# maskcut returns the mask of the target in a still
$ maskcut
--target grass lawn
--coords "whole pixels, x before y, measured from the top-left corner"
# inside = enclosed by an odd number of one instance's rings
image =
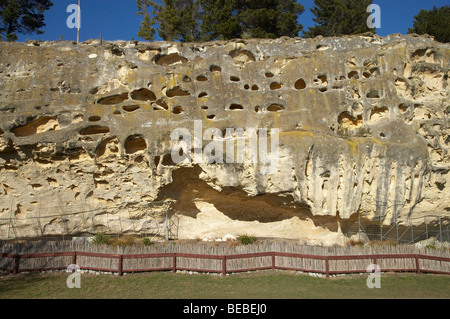
[[[136,274],[127,274],[122,277],[113,275],[81,274],[81,288],[67,289],[66,280],[69,274],[63,272],[49,273],[35,273],[0,276],[0,299],[19,299],[23,298],[32,299],[114,299],[118,298],[123,299],[228,299],[293,299],[324,298],[328,299],[343,298],[389,298],[408,298],[433,299],[450,298],[450,276],[425,274],[420,275],[412,274],[381,274],[381,288],[375,288],[369,289],[366,284],[368,274],[333,278],[328,279],[296,274],[292,272],[282,271],[263,271],[243,274],[235,274],[224,277],[201,274],[187,274],[164,272],[160,272]]]

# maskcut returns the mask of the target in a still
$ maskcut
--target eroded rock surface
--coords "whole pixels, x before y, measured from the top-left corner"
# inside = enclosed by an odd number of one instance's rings
[[[369,221],[381,216],[385,225],[435,213],[450,216],[450,183],[449,74],[450,46],[426,37],[392,35],[387,37],[363,36],[336,38],[255,40],[186,44],[162,42],[147,43],[127,42],[105,43],[90,41],[78,45],[68,42],[20,43],[0,43],[0,237],[5,238],[14,232],[18,237],[101,232],[142,233],[145,229],[145,209],[135,206],[167,199],[177,200],[170,213],[180,215],[179,236],[194,238],[214,233],[220,227],[211,222],[203,223],[200,218],[222,215],[222,224],[231,226],[220,230],[225,234],[251,233],[256,224],[265,223],[258,235],[298,238],[331,236],[333,242],[342,241],[342,234],[356,222],[358,214]],[[259,163],[173,163],[171,133],[178,127],[194,132],[194,120],[201,120],[202,130],[217,128],[224,132],[229,128],[279,128],[279,164],[275,172],[262,175]],[[275,226],[289,221],[289,229]],[[129,226],[119,222],[126,219],[133,221]],[[16,218],[13,231],[10,218]]]

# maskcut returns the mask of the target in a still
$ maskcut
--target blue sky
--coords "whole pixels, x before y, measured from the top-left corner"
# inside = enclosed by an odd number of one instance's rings
[[[104,40],[140,40],[137,35],[142,17],[136,15],[136,0],[81,0],[82,14],[80,40],[100,38],[101,33]],[[450,4],[450,0],[374,0],[373,2],[381,7],[381,28],[376,30],[378,35],[385,36],[394,33],[407,34],[408,28],[412,27],[414,16],[422,9],[432,9],[434,5],[438,7]],[[71,4],[76,4],[78,0],[53,0],[54,6],[45,13],[46,26],[43,35],[32,34],[28,35],[19,35],[19,41],[23,42],[28,39],[49,40],[59,40],[62,35],[64,40],[76,40],[76,29],[68,29],[66,21],[70,14],[66,12],[67,6]],[[314,4],[314,0],[298,0],[305,7],[305,11],[300,17],[300,22],[305,27],[314,26],[313,16],[310,10]]]

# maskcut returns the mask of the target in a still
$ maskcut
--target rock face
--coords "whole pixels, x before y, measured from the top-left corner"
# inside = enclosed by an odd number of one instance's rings
[[[254,40],[188,44],[157,42],[148,44],[133,42],[104,43],[89,41],[78,45],[68,42],[0,43],[0,238],[66,234],[76,235],[88,232],[141,233],[146,231],[147,203],[175,199],[169,214],[179,218],[178,236],[188,238],[216,235],[253,233],[257,235],[312,239],[331,238],[329,242],[341,242],[346,231],[360,218],[367,220],[381,219],[385,225],[410,222],[413,218],[435,213],[450,217],[450,179],[449,78],[450,46],[426,37],[392,35],[387,37],[361,36],[337,38]],[[207,163],[188,160],[175,164],[171,152],[179,142],[170,138],[175,129],[183,129],[193,134],[200,124],[202,134],[210,127],[226,134],[227,129],[279,129],[279,152],[275,171],[263,171],[264,164],[246,159],[242,162]],[[228,138],[235,142],[243,137],[229,134]],[[183,150],[194,151],[192,144]],[[200,148],[210,143],[205,139]]]

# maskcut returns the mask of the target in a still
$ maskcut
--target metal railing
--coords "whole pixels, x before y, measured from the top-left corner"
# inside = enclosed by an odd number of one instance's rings
[[[368,240],[391,241],[399,244],[404,243],[412,244],[432,238],[441,242],[450,242],[450,216],[447,214],[432,214],[421,217],[410,218],[405,222],[398,222],[394,219],[394,223],[387,225],[383,223],[386,216],[377,216],[371,220],[365,219],[363,214],[358,216],[358,220],[350,229],[345,232],[346,236],[350,237],[357,234],[359,241]]]
[[[119,237],[128,233],[139,234],[152,240],[159,238],[167,240],[178,238],[178,216],[168,216],[173,201],[155,201],[146,203],[129,202],[117,204],[113,206],[92,208],[87,205],[81,206],[68,206],[64,208],[62,206],[44,207],[39,203],[37,211],[32,215],[27,213],[26,217],[19,218],[14,215],[12,202],[9,217],[0,218],[0,224],[4,225],[0,229],[0,239],[5,240],[36,239],[44,238],[49,239],[60,238],[64,239],[78,236],[90,236],[100,233]],[[140,210],[140,218],[132,217],[129,210]],[[122,213],[128,210],[128,217],[124,217]],[[107,215],[100,221],[98,215]],[[22,231],[27,228],[26,237]],[[42,214],[43,210],[52,213]]]

